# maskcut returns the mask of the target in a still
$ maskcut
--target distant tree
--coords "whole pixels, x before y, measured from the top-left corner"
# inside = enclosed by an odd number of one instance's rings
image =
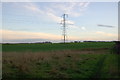
[[[78,41],[74,41],[74,43],[78,43]]]

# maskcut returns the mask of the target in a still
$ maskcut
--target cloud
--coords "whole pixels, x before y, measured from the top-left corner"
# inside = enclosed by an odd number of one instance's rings
[[[100,31],[97,31],[96,34],[99,34],[103,36],[110,37],[117,37],[117,34],[109,33],[104,32]]]
[[[25,8],[32,11],[33,12],[39,14],[41,17],[41,14],[45,16],[46,17],[48,17],[45,19],[53,20],[55,22],[60,23],[62,19],[62,17],[57,16],[59,13],[60,12],[68,14],[72,16],[77,17],[81,15],[85,9],[89,4],[90,3],[84,2],[79,3],[81,2],[69,2],[65,3],[53,3],[48,6],[50,7],[45,7],[47,6],[43,7],[43,6],[41,7],[45,9],[42,9],[35,4],[31,3],[28,3],[24,5],[24,9]],[[68,20],[67,23],[70,24],[75,24],[75,22],[73,21]],[[79,8],[76,10],[74,9]],[[59,8],[59,12],[58,10]]]
[[[31,3],[28,3],[23,6],[23,7],[32,11],[35,12],[42,14],[43,14],[45,13],[41,10],[35,5]]]
[[[12,40],[16,41],[19,40],[19,41],[22,40],[29,40],[27,41],[35,39],[34,40],[36,39],[37,40],[41,39],[44,40],[49,40],[53,41],[54,40],[58,40],[58,41],[62,39],[62,36],[60,35],[51,34],[47,33],[35,32],[19,31],[5,30],[0,30],[1,33],[2,31],[2,40],[4,41],[8,41],[8,42]],[[97,31],[96,34],[95,33],[89,33],[92,35],[87,34],[86,36],[76,37],[78,36],[67,36],[67,40],[69,41],[74,40],[116,40],[117,39],[117,35],[116,34],[101,32],[103,31]],[[99,36],[94,36],[94,34],[96,35],[97,34],[98,35],[102,35],[98,37]]]
[[[66,23],[72,25],[76,23],[74,22],[69,20],[67,21],[66,22]]]
[[[83,7],[84,8],[89,7],[87,6],[91,3],[89,2],[82,2],[78,4],[80,5],[79,6]]]
[[[68,25],[68,27],[76,29],[86,30],[86,28],[84,27],[82,27],[74,25]]]
[[[68,25],[68,27],[77,29],[81,29],[77,26],[73,25]]]
[[[42,14],[43,15],[49,19],[54,21],[55,22],[60,23],[62,19],[62,17],[56,16],[55,13],[56,11],[51,8],[46,7],[45,10],[40,9],[39,7],[32,3],[29,3],[23,6],[23,7],[31,11],[40,15]],[[65,22],[69,24],[74,24],[74,22],[69,20]]]
[[[46,13],[48,17],[56,22],[61,23],[59,22],[63,19],[61,17],[57,17],[57,16],[51,13]]]
[[[65,3],[55,4],[56,6],[53,5],[52,8],[57,9],[59,9],[59,11],[70,15],[74,17],[77,17],[82,15],[87,8],[90,3],[91,2],[69,2]]]
[[[61,35],[50,34],[48,33],[34,32],[20,31],[4,30],[0,30],[1,33],[2,31],[2,39],[5,40],[16,40],[20,39],[18,40],[27,39],[38,39],[51,40],[61,40]],[[79,38],[71,36],[70,35],[69,40],[74,40]]]
[[[86,30],[86,28],[85,27],[81,27],[82,30]]]
[[[47,33],[42,33],[38,32],[40,33],[34,32],[20,31],[19,31],[5,30],[0,30],[0,33],[2,31],[2,35],[3,37],[1,38],[10,40],[13,39],[47,39],[54,40],[58,40],[62,37],[60,35],[56,35]]]

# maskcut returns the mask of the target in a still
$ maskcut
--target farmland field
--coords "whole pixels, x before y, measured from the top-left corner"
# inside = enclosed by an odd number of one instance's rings
[[[119,78],[119,72],[118,70],[120,66],[117,64],[119,64],[118,61],[119,55],[115,54],[115,53],[112,49],[115,43],[113,42],[83,42],[81,43],[65,43],[67,44],[60,43],[56,43],[36,44],[4,44],[2,45],[3,57],[3,73],[2,77],[5,78]]]

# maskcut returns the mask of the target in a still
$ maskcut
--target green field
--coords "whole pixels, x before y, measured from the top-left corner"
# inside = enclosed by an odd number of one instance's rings
[[[115,54],[116,53],[112,51],[112,49],[115,43],[113,42],[85,42],[81,43],[65,43],[67,44],[60,43],[56,43],[36,44],[3,44],[2,48],[3,54],[3,78],[101,78],[101,80],[104,78],[119,78],[119,72],[118,70],[120,66],[118,64],[118,59],[119,55]]]
[[[115,44],[112,42],[84,42],[82,43],[65,43],[67,44],[61,43],[56,43],[50,44],[52,43],[44,44],[5,44],[1,47],[3,47],[2,51],[5,52],[15,52],[13,51],[18,52],[23,52],[27,51],[34,52],[45,51],[49,51],[64,50],[68,50],[66,49],[71,50],[78,50],[87,48],[92,49],[107,48],[113,48],[111,47]]]

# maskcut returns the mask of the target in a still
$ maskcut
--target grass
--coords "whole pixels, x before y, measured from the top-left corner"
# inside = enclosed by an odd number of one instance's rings
[[[119,69],[118,62],[118,55],[116,54],[110,54],[110,50],[114,43],[106,42],[108,43],[102,42],[93,43],[89,43],[85,42],[87,43],[76,43],[58,44],[7,44],[3,45],[3,78],[119,78],[118,73],[118,67]]]
[[[101,71],[102,72],[101,77],[104,78],[119,78],[119,74],[118,76],[119,72],[118,71],[120,67],[118,64],[118,59],[120,58],[118,58],[120,55],[118,56],[119,55],[109,54],[105,60],[103,64],[104,64],[104,65]]]
[[[27,51],[32,52],[47,51],[63,50],[70,49],[74,50],[78,49],[93,48],[93,49],[96,48],[94,49],[99,48],[110,48],[115,44],[112,42],[85,42],[81,43],[65,43],[67,44],[60,43],[56,43],[50,44],[52,43],[42,44],[3,44],[2,47],[3,47],[2,51],[5,52],[15,52],[13,51],[18,52],[23,52]]]

